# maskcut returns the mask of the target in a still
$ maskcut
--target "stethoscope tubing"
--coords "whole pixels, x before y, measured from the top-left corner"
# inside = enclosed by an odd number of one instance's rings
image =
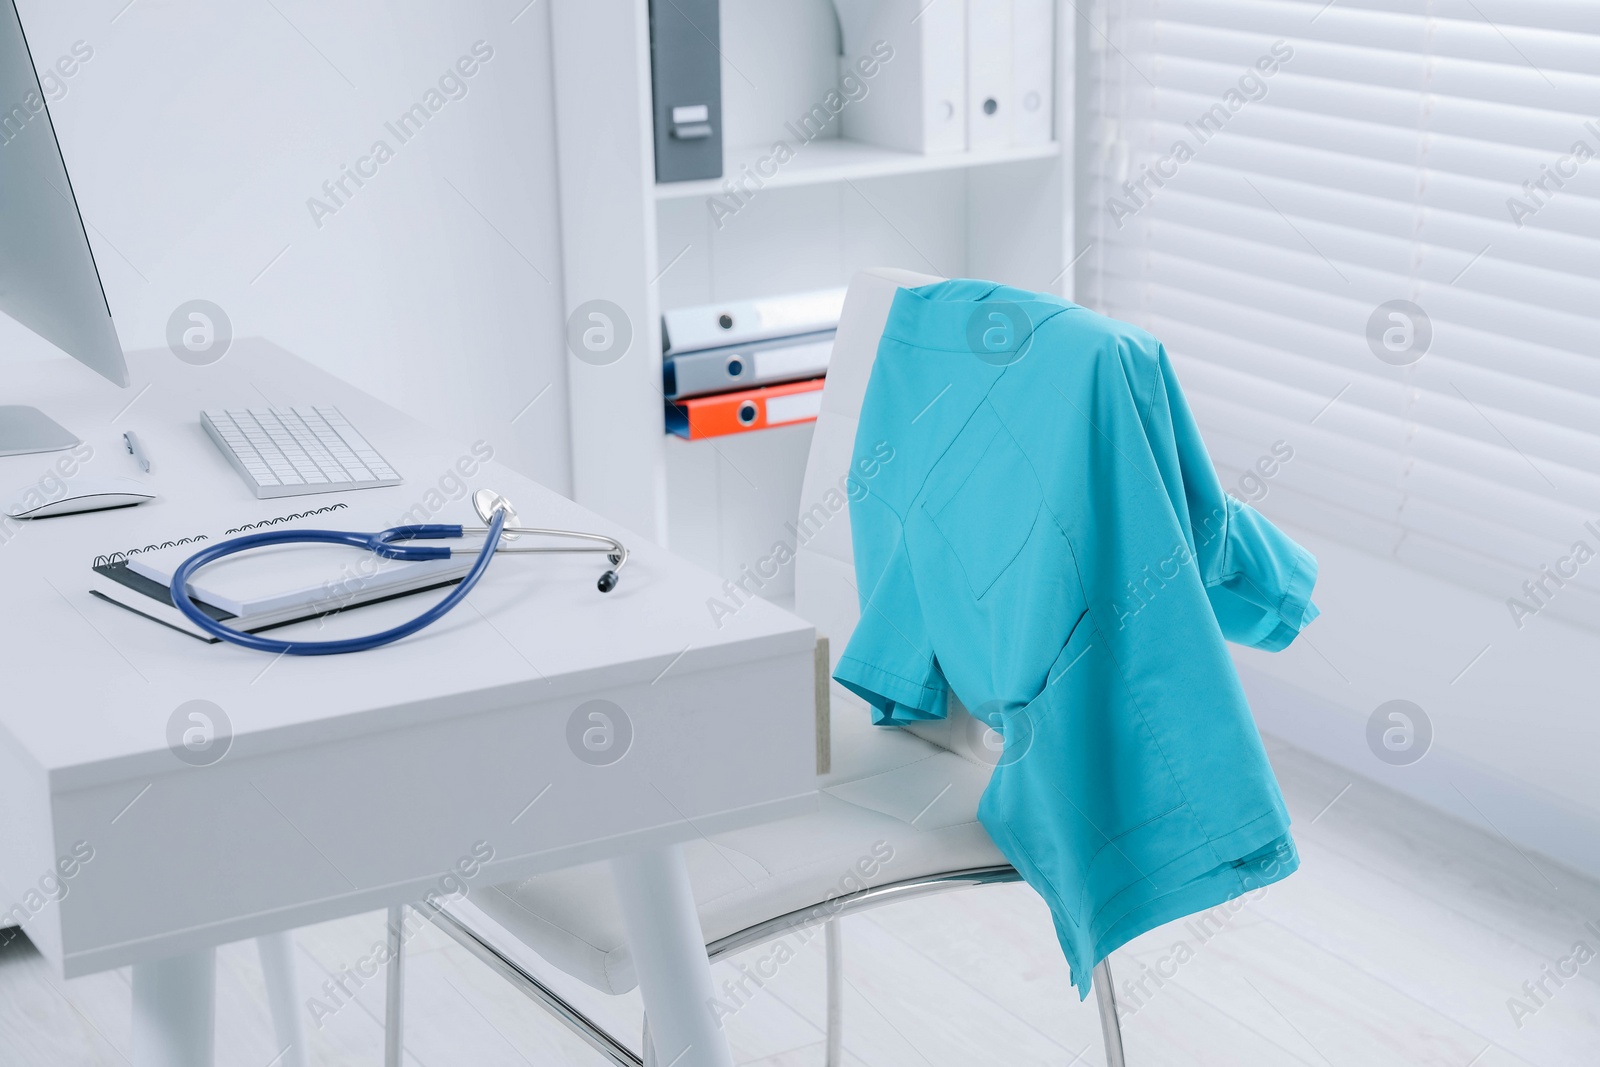
[[[322,641],[283,641],[232,629],[204,614],[188,591],[188,583],[202,567],[235,553],[282,544],[325,543],[364,548],[386,558],[406,560],[445,559],[453,554],[448,546],[417,546],[400,543],[407,540],[457,538],[463,536],[463,527],[439,524],[398,527],[372,533],[319,530],[287,530],[263,532],[232,539],[200,550],[177,568],[169,589],[173,605],[201,630],[217,638],[255,650],[280,655],[329,655],[365,651],[402,639],[441,619],[465,599],[486,572],[499,544],[506,520],[504,511],[497,511],[485,531],[487,536],[471,569],[445,598],[411,620],[387,630],[356,638]]]

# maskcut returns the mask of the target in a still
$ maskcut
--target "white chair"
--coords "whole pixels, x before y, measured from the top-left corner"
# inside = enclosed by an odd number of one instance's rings
[[[841,1064],[840,918],[865,909],[952,889],[1020,880],[975,818],[996,755],[984,744],[985,730],[953,701],[951,719],[911,731],[872,727],[866,705],[837,685],[831,685],[831,764],[820,777],[821,801],[815,813],[692,842],[685,851],[711,960],[818,925],[824,926],[827,961],[827,1064]],[[647,1020],[642,1059],[535,976],[527,951],[604,993],[623,994],[637,984],[608,867],[595,863],[482,890],[466,901],[416,907],[430,920],[529,995],[615,1064],[631,1067],[653,1062]],[[902,271],[874,269],[851,280],[805,473],[800,524],[807,537],[796,558],[796,611],[816,626],[837,659],[859,616],[847,509],[812,511],[832,488],[843,491],[867,380],[894,292],[939,280]],[[1109,1066],[1123,1067],[1122,1045],[1109,968],[1103,961],[1093,974]],[[399,1064],[401,944],[391,943],[389,1031],[390,1063]]]

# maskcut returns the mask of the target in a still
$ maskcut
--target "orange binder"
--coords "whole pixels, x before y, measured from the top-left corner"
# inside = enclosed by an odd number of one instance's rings
[[[824,377],[809,380],[667,402],[666,423],[667,431],[690,441],[783,425],[814,421],[820,411]]]

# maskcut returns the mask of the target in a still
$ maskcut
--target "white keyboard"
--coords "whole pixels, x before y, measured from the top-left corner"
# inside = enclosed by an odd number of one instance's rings
[[[403,480],[334,407],[294,408],[286,409],[237,409],[201,411],[201,424],[257,498],[273,498],[397,485]]]

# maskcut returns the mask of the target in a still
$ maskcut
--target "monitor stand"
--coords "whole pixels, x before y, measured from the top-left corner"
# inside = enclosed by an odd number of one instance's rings
[[[6,456],[66,450],[80,443],[77,437],[36,408],[25,406],[0,406],[0,456]]]

